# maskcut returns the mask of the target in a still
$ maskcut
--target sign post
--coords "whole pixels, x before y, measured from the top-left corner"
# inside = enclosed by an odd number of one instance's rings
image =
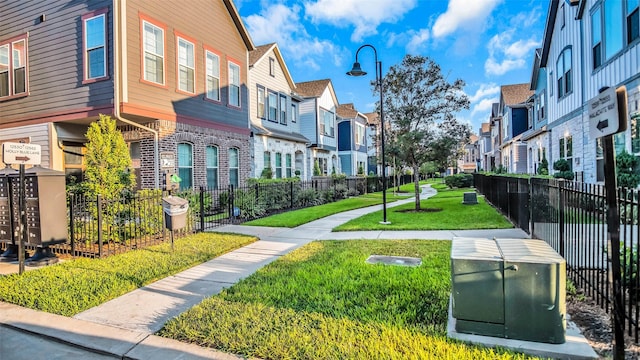
[[[611,87],[601,89],[599,94],[588,103],[590,131],[591,138],[602,138],[604,161],[605,179],[605,189],[607,208],[607,254],[610,265],[608,273],[609,282],[613,285],[613,300],[612,323],[614,331],[614,344],[613,348],[615,360],[624,360],[624,322],[624,309],[622,289],[620,255],[620,219],[618,203],[615,154],[613,139],[613,134],[626,130],[627,125],[626,88],[622,87],[617,89]]]
[[[24,243],[27,238],[27,224],[26,201],[25,178],[25,165],[39,165],[41,162],[41,146],[37,144],[16,143],[12,142],[6,142],[2,144],[3,161],[7,164],[19,164],[19,209],[20,217],[18,221],[18,252],[19,274],[24,273],[25,253]]]

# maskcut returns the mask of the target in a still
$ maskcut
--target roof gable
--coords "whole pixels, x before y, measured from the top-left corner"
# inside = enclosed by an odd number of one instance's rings
[[[530,88],[530,83],[519,84],[505,85],[501,86],[501,101],[504,106],[509,106],[523,103],[534,93]]]
[[[317,80],[298,83],[296,85],[296,93],[305,98],[318,98],[322,96],[325,90],[329,90],[334,102],[338,106],[339,104],[332,83],[330,79],[323,79],[321,80]]]
[[[296,89],[296,84],[295,84],[277,44],[278,43],[271,43],[259,46],[254,50],[249,52],[249,67],[250,69],[256,66],[260,62],[264,59],[267,58],[267,54],[273,53],[279,64],[291,89]]]

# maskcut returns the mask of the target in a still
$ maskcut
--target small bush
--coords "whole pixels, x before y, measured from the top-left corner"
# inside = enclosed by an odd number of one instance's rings
[[[445,179],[445,184],[450,188],[458,188],[473,187],[473,174],[457,174],[455,175],[447,176]]]
[[[570,165],[568,161],[564,159],[560,159],[556,161],[555,161],[553,166],[553,169],[557,171],[552,175],[556,178],[560,178],[569,180],[573,180],[574,179],[574,175],[571,169]]]

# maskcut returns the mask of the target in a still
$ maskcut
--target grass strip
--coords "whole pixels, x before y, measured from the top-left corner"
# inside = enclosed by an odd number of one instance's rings
[[[431,185],[439,191],[436,195],[420,202],[420,207],[425,211],[419,212],[414,212],[415,204],[411,203],[387,208],[387,219],[392,223],[384,225],[379,223],[382,218],[382,211],[373,212],[347,222],[333,229],[335,231],[382,230],[454,230],[477,229],[490,229],[513,228],[512,224],[494,208],[485,202],[484,197],[478,197],[478,204],[474,205],[462,204],[463,194],[474,189],[447,189],[446,185],[436,184]]]
[[[257,240],[255,237],[225,234],[199,233],[176,240],[173,252],[169,243],[154,246],[100,259],[91,259],[81,258],[68,261],[19,274],[0,276],[0,300],[22,306],[66,316],[71,316],[98,305],[138,288],[181,271]]]
[[[382,204],[382,193],[373,193],[356,197],[344,199],[339,201],[278,214],[267,217],[246,222],[242,225],[259,226],[282,227],[292,228],[331,215],[342,212],[370,206]],[[387,193],[387,201],[394,201],[398,199],[406,198],[406,196],[399,196]]]
[[[285,256],[216,296],[208,299],[167,323],[159,335],[247,356],[268,359],[512,359],[527,359],[526,355],[464,344],[446,338],[447,307],[450,290],[449,241],[409,240],[384,241],[376,240],[314,242]],[[365,259],[372,254],[420,257],[424,263],[418,267],[404,267],[365,263]]]

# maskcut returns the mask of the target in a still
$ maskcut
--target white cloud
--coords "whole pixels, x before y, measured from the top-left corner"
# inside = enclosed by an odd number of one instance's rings
[[[365,37],[377,34],[377,27],[384,22],[393,23],[401,19],[405,14],[416,6],[416,0],[318,0],[314,2],[310,1],[305,3],[305,11],[307,16],[311,18],[314,23],[328,23],[337,26],[345,27],[351,25],[355,27],[350,40],[356,42],[360,41]]]
[[[277,42],[279,47],[284,54],[286,61],[294,61],[316,70],[320,69],[322,65],[328,63],[338,66],[342,65],[342,60],[340,54],[345,52],[332,42],[311,36],[300,21],[300,14],[301,8],[297,6],[288,7],[282,4],[273,4],[263,8],[260,14],[254,14],[244,18],[247,28],[255,44],[260,45],[268,43]]]
[[[480,86],[473,95],[468,96],[471,103],[475,103],[484,98],[488,96],[498,95],[500,91],[500,87],[494,83],[490,83],[488,84],[481,84]]]
[[[513,29],[493,36],[487,45],[489,56],[485,63],[485,72],[489,75],[502,75],[512,70],[517,69],[524,68],[526,64],[525,58],[533,56],[533,50],[541,44],[532,38],[528,39],[513,39],[516,33]]]
[[[407,50],[412,53],[418,52],[421,47],[425,44],[430,37],[430,33],[428,29],[422,29],[418,31],[410,33],[411,39],[407,45]]]
[[[476,115],[477,114],[487,113],[487,119],[488,117],[489,112],[490,113],[493,103],[497,103],[499,100],[498,96],[493,98],[487,98],[483,99],[476,104],[472,109],[471,114],[472,117]]]
[[[432,33],[435,38],[443,37],[452,33],[459,29],[471,29],[476,28],[483,23],[493,10],[502,0],[450,0],[447,11],[438,17],[433,26]]]

